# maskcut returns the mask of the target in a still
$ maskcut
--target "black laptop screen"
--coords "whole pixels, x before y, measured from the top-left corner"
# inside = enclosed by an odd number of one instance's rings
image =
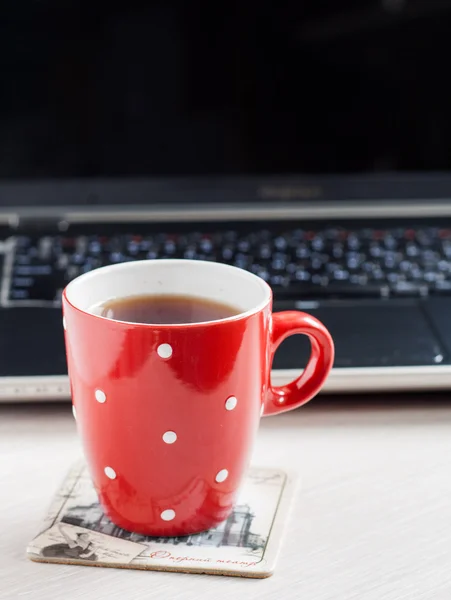
[[[451,2],[386,0],[382,2],[283,2],[279,3],[138,1],[100,3],[95,1],[3,0],[0,9],[0,181],[58,178],[129,177],[228,175],[362,173],[447,170],[451,168],[451,88],[449,81]]]

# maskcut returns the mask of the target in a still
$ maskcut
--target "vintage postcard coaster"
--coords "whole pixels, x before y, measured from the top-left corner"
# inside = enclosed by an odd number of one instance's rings
[[[202,533],[186,537],[168,538],[148,537],[128,532],[117,527],[104,516],[98,502],[96,493],[84,464],[80,463],[71,470],[53,502],[40,531],[27,548],[28,557],[35,561],[123,568],[204,573],[259,578],[270,576],[274,570],[285,524],[288,518],[295,486],[292,478],[282,471],[262,468],[250,468],[233,513],[226,521],[215,528]]]

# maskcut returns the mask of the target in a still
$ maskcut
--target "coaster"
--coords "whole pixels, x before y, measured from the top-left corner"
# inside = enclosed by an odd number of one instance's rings
[[[87,470],[84,463],[79,463],[71,469],[52,504],[39,534],[32,540],[27,549],[27,556],[33,561],[96,566],[171,571],[263,578],[273,574],[295,487],[294,480],[281,470],[251,467],[243,484],[236,506],[228,519],[216,527],[199,534],[175,538],[150,537],[125,531],[115,526],[103,513]]]

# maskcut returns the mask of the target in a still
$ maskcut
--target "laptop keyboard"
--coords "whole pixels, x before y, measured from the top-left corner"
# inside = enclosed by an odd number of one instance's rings
[[[42,302],[59,303],[62,290],[69,281],[81,274],[105,265],[141,259],[176,258],[197,259],[223,262],[253,272],[271,285],[277,298],[315,299],[329,297],[409,297],[451,293],[451,229],[428,228],[358,229],[333,228],[318,230],[289,229],[285,227],[274,231],[268,229],[205,231],[172,234],[160,233],[145,235],[122,234],[110,236],[72,236],[16,237],[9,262],[8,285],[2,296],[7,303]]]

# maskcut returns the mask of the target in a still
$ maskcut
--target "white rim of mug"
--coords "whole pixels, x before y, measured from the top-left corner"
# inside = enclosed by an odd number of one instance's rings
[[[108,265],[83,274],[79,276],[69,283],[63,291],[63,299],[75,310],[79,312],[104,321],[120,325],[150,328],[168,329],[202,327],[238,321],[259,313],[272,303],[273,294],[270,286],[261,278],[254,274],[234,266],[221,263],[213,263],[209,261],[182,259],[149,259]],[[231,272],[239,271],[240,275],[257,282],[259,284],[264,295],[264,299],[254,307],[248,310],[226,318],[202,322],[171,324],[143,323],[113,319],[95,314],[79,307],[68,299],[68,293],[71,288],[83,281],[92,279],[108,271],[117,271],[124,270],[137,263],[141,265],[188,264],[193,266],[201,264]]]

